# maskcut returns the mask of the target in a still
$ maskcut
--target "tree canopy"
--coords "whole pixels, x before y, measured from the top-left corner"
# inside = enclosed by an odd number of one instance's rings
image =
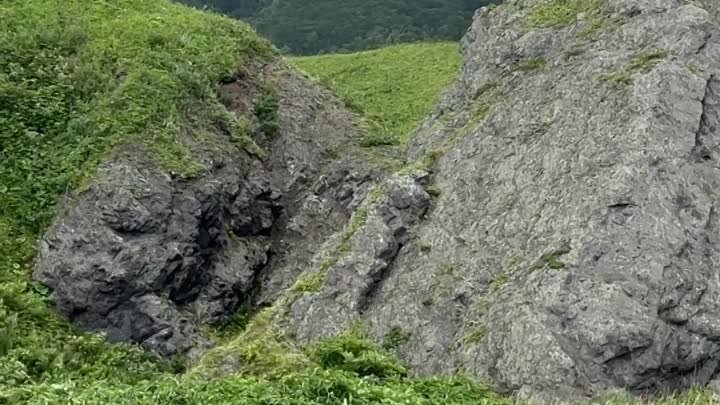
[[[181,0],[196,7],[208,7],[248,22],[285,52],[295,54],[309,54],[347,52],[373,48],[388,44],[429,40],[458,40],[469,26],[474,10],[499,0],[284,0]]]

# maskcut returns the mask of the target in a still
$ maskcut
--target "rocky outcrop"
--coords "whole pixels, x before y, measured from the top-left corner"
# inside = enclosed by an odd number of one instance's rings
[[[707,383],[720,369],[717,327],[720,323],[718,263],[720,243],[717,236],[720,171],[717,161],[720,22],[716,3],[673,0],[541,1],[511,0],[496,8],[480,10],[462,45],[465,62],[459,81],[412,139],[408,153],[414,160],[436,161],[431,189],[436,198],[425,219],[412,223],[412,239],[393,250],[392,265],[382,272],[382,280],[357,310],[357,276],[372,280],[374,262],[365,259],[373,250],[369,244],[355,246],[342,263],[364,263],[364,267],[349,267],[342,278],[329,278],[320,292],[304,296],[295,305],[294,321],[303,340],[314,322],[314,335],[346,327],[348,317],[366,322],[379,341],[402,330],[398,353],[420,374],[468,372],[502,390],[537,399],[592,396],[617,387],[636,392],[666,390]],[[388,241],[384,230],[367,228],[372,241]],[[323,322],[307,319],[322,308]]]
[[[125,146],[100,166],[86,190],[67,203],[59,217],[41,241],[34,277],[51,288],[56,308],[85,329],[105,332],[110,340],[135,342],[164,357],[186,354],[196,355],[210,344],[201,331],[202,325],[221,323],[239,306],[253,306],[259,300],[262,277],[273,279],[261,293],[272,295],[271,285],[292,282],[297,271],[307,266],[308,256],[301,253],[314,248],[328,234],[341,227],[353,211],[352,196],[363,192],[362,182],[373,177],[372,171],[345,159],[332,163],[326,152],[357,135],[356,120],[337,100],[279,62],[264,66],[255,66],[246,76],[222,86],[222,97],[236,114],[251,122],[254,99],[260,94],[259,82],[274,88],[280,98],[278,132],[271,140],[255,129],[256,142],[266,151],[262,158],[248,154],[229,143],[221,127],[184,140],[196,161],[203,165],[202,175],[188,181],[164,172],[136,145]],[[311,187],[319,178],[325,185],[315,189]]]
[[[617,387],[636,392],[665,390],[706,383],[720,372],[720,278],[716,267],[720,256],[720,169],[717,151],[720,135],[720,6],[710,1],[656,0],[509,0],[496,8],[480,10],[461,45],[466,60],[458,81],[414,135],[407,152],[409,167],[395,175],[371,168],[339,147],[356,131],[352,118],[333,98],[277,64],[262,73],[275,80],[281,96],[279,137],[257,141],[269,153],[262,159],[227,151],[199,153],[206,169],[202,177],[189,181],[174,179],[132,153],[124,152],[102,165],[89,190],[68,207],[42,241],[35,277],[51,287],[59,309],[86,328],[105,331],[114,340],[136,341],[165,356],[205,347],[199,325],[218,321],[243,302],[257,307],[283,303],[267,314],[289,336],[302,343],[337,334],[360,320],[379,341],[385,341],[419,374],[467,372],[500,390],[538,399],[593,396]],[[230,83],[231,99],[247,86]]]
[[[466,61],[459,82],[415,136],[409,152],[417,158],[435,149],[443,153],[437,164],[434,185],[439,194],[434,210],[416,232],[427,253],[409,246],[398,258],[376,301],[366,313],[380,335],[391,325],[401,325],[413,335],[400,353],[421,373],[446,372],[461,369],[494,383],[499,389],[542,397],[596,395],[614,386],[637,391],[663,390],[705,383],[718,372],[718,272],[717,203],[720,191],[720,172],[716,157],[718,69],[720,58],[720,22],[716,3],[667,0],[638,1],[612,0],[594,2],[508,1],[494,10],[481,9],[462,44]],[[579,12],[565,24],[542,20],[552,16],[545,10],[562,4]]]

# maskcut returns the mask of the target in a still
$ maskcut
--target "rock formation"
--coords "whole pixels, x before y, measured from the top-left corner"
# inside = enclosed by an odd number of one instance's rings
[[[281,68],[261,73],[276,78],[281,97],[279,136],[268,144],[268,157],[196,152],[208,170],[193,181],[176,180],[142,163],[138,155],[123,151],[103,165],[88,191],[67,207],[43,241],[35,277],[52,288],[59,309],[84,327],[106,331],[112,339],[138,342],[165,356],[206,346],[198,325],[220,320],[241,303],[269,305],[295,285],[295,296],[279,325],[301,344],[338,333],[360,320],[379,341],[395,336],[396,352],[419,374],[451,373],[461,370],[493,384],[497,389],[539,399],[596,395],[615,387],[637,392],[681,388],[710,381],[720,369],[720,197],[720,7],[712,1],[657,0],[508,0],[499,7],[480,9],[462,44],[465,61],[459,80],[415,134],[407,150],[408,167],[393,175],[342,152],[335,163],[333,150],[354,135],[354,117],[329,95]]]

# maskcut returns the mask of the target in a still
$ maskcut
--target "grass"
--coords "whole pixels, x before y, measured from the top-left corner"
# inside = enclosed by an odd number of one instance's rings
[[[260,128],[267,137],[274,137],[277,133],[279,126],[278,119],[279,101],[277,93],[273,88],[266,85],[263,88],[261,94],[255,102],[254,109],[254,113],[260,124]]]
[[[560,270],[565,268],[566,264],[560,260],[562,256],[568,255],[571,251],[571,247],[567,244],[564,244],[557,249],[549,252],[542,255],[540,259],[532,266],[531,271],[541,269],[547,266],[550,270]]]
[[[535,58],[516,63],[513,67],[513,71],[528,72],[536,70],[542,70],[546,65],[546,61],[541,58]]]
[[[353,109],[365,115],[370,123],[369,134],[360,142],[365,146],[403,143],[407,141],[412,131],[420,120],[431,111],[441,91],[452,83],[457,74],[461,61],[457,43],[420,43],[415,44],[391,46],[377,50],[351,54],[290,58],[293,63],[331,88]]]
[[[477,344],[483,340],[487,334],[487,328],[484,326],[477,326],[470,331],[464,338],[464,343],[468,345],[473,345]]]
[[[390,330],[384,337],[383,343],[382,347],[386,350],[393,350],[397,349],[405,344],[411,339],[412,333],[403,329],[398,326],[393,326]]]
[[[578,14],[583,13],[588,13],[597,10],[602,4],[603,0],[551,0],[553,1],[538,5],[533,8],[528,16],[527,25],[531,28],[558,28],[566,26],[576,21]]]
[[[619,85],[626,86],[632,84],[633,80],[631,76],[635,73],[648,73],[664,59],[668,57],[668,52],[664,50],[654,49],[639,54],[633,57],[627,66],[612,73],[605,74],[600,77],[601,81],[612,83]]]
[[[664,59],[668,56],[668,52],[663,50],[653,49],[642,53],[633,58],[630,64],[629,69],[632,71],[639,71],[645,73],[649,72],[653,68]]]
[[[37,239],[49,224],[59,198],[91,174],[98,162],[119,144],[131,143],[144,147],[162,168],[181,177],[195,176],[201,169],[177,137],[191,107],[204,105],[198,112],[214,119],[232,118],[217,100],[216,85],[220,79],[237,71],[245,60],[268,57],[275,53],[267,42],[258,38],[247,25],[215,15],[196,11],[161,0],[150,2],[138,0],[101,1],[7,0],[0,3],[0,145],[0,403],[75,403],[77,397],[88,398],[88,403],[102,403],[101,397],[122,386],[129,395],[135,384],[151,386],[158,380],[172,375],[172,369],[132,346],[107,344],[102,338],[77,332],[51,309],[46,289],[30,281],[29,274]]]

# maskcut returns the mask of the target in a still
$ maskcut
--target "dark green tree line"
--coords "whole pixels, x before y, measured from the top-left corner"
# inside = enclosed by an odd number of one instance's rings
[[[284,51],[293,54],[309,54],[356,51],[394,43],[428,40],[458,40],[467,28],[476,9],[499,0],[181,0],[196,7],[207,7],[247,21]]]

